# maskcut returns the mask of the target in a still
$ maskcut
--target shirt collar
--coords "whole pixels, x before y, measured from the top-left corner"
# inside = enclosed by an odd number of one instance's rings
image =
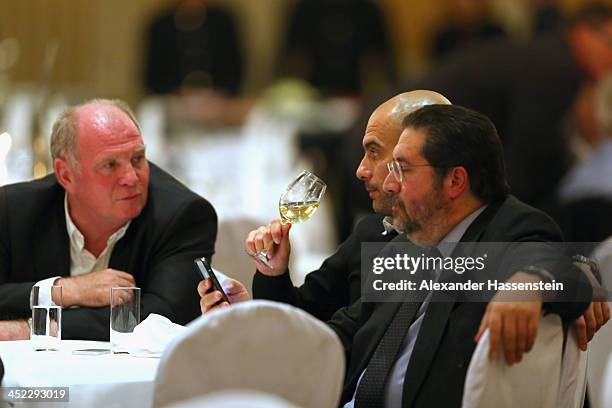
[[[84,247],[84,236],[79,230],[73,222],[69,213],[68,207],[67,194],[65,194],[64,203],[66,226],[71,245],[76,247],[80,251],[82,251]],[[132,221],[128,221],[127,223],[116,231],[108,238],[107,243],[107,248],[119,241],[125,234],[131,222]]]
[[[401,233],[401,230],[394,225],[392,216],[387,216],[383,218],[382,223],[384,230],[381,234],[383,235],[387,235],[390,233],[395,232],[399,234]]]
[[[444,257],[448,257],[454,250],[457,244],[461,239],[469,227],[473,222],[485,209],[488,205],[484,205],[479,208],[467,216],[460,222],[449,232],[445,235],[437,246],[439,251]]]

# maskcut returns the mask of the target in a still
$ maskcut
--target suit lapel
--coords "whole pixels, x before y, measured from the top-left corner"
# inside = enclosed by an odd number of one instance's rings
[[[133,246],[138,245],[137,240],[133,238],[139,222],[138,218],[133,219],[124,236],[118,241],[116,243],[109,261],[109,267],[118,270],[134,274],[133,265],[131,265],[131,259],[130,254],[137,252],[138,249]],[[145,259],[140,261],[144,263]]]
[[[70,276],[70,253],[69,240],[66,228],[66,223],[64,207],[64,197],[62,189],[62,194],[58,194],[47,214],[50,216],[39,222],[41,226],[39,236],[34,245],[34,251],[35,279],[44,279],[53,276]]]
[[[450,315],[455,305],[453,301],[438,302],[434,300],[428,305],[408,366],[404,383],[402,397],[402,406],[412,406],[420,388],[426,376],[443,336]],[[472,223],[463,235],[461,242],[475,242],[481,239],[486,227],[497,212],[502,202],[490,204]]]

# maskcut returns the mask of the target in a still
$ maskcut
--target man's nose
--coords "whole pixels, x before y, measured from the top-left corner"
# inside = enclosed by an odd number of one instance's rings
[[[366,180],[372,177],[372,172],[364,163],[364,159],[362,159],[356,171],[356,177],[361,180]]]
[[[398,194],[401,189],[401,185],[396,179],[393,173],[389,172],[386,177],[383,183],[383,189],[385,192],[389,193]]]
[[[132,164],[128,164],[125,168],[122,175],[121,176],[120,181],[119,179],[121,185],[130,186],[131,186],[135,185],[138,181],[139,180],[136,172]]]

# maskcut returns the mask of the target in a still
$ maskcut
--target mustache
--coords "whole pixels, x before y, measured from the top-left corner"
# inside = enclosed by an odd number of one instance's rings
[[[378,190],[378,188],[370,183],[366,181],[365,183],[364,181],[364,186],[366,190],[370,191],[371,190]]]
[[[404,209],[404,205],[400,198],[396,195],[391,196],[392,204],[402,209]]]

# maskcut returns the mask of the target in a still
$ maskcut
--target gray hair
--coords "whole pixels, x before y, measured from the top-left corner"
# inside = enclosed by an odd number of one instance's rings
[[[79,164],[76,157],[77,137],[77,124],[76,115],[79,110],[85,106],[94,104],[112,106],[117,108],[127,115],[140,132],[140,127],[133,112],[127,103],[118,99],[92,99],[80,105],[69,108],[63,111],[55,121],[52,128],[50,144],[51,155],[53,159],[62,158],[69,160],[73,167],[78,168]]]

